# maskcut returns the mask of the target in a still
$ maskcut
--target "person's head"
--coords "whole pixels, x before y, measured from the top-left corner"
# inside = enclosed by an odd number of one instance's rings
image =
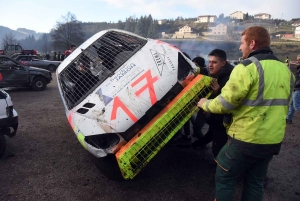
[[[214,76],[215,75],[219,74],[223,67],[226,65],[227,61],[227,57],[225,51],[224,51],[220,49],[215,49],[211,51],[208,56],[209,56],[209,69],[210,75]]]
[[[70,48],[71,51],[74,51],[76,48],[76,46],[72,44]]]
[[[299,65],[300,63],[300,53],[297,57],[297,61]]]
[[[195,64],[196,66],[201,67],[205,67],[206,65],[205,66],[205,62],[204,58],[203,58],[199,56],[196,57],[192,60]]]
[[[263,47],[267,47],[270,46],[270,36],[268,32],[264,27],[258,26],[252,26],[243,31],[241,35],[242,35],[240,48],[239,48],[243,55],[243,58],[247,58],[251,52]]]

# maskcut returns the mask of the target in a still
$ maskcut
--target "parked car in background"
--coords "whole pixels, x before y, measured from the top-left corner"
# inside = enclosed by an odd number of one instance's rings
[[[56,61],[44,60],[40,58],[36,55],[17,55],[13,58],[16,60],[22,63],[26,66],[33,66],[39,68],[45,69],[50,71],[51,72],[55,72],[58,66],[60,65],[61,61]]]
[[[6,135],[10,138],[14,136],[16,134],[18,126],[18,115],[16,111],[14,110],[13,105],[11,98],[8,93],[7,94],[4,90],[0,89],[0,158],[2,157],[5,151],[6,147],[6,142],[5,135]]]
[[[37,90],[40,91],[45,89],[47,84],[51,82],[52,78],[52,75],[50,71],[38,68],[23,65],[23,64],[7,56],[3,55],[4,56],[0,56],[0,88],[13,87],[32,87],[33,90]]]

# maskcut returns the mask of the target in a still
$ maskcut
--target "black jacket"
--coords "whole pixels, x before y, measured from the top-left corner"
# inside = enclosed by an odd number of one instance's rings
[[[221,95],[221,90],[225,85],[229,79],[231,73],[233,69],[233,66],[231,65],[227,62],[227,63],[222,69],[220,73],[215,77],[213,78],[216,78],[218,83],[220,86],[220,88],[218,92],[213,94],[209,97],[209,99],[213,99],[219,95],[220,93]],[[219,126],[224,127],[223,122],[223,120],[224,114],[210,114],[210,116],[207,120],[207,122],[211,127],[211,125],[215,126]]]
[[[297,65],[297,70],[295,76],[295,83],[294,90],[300,90],[300,64],[298,67]]]

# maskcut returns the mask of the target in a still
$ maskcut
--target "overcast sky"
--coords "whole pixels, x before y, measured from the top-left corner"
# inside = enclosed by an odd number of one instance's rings
[[[133,16],[138,17],[151,14],[154,19],[174,19],[181,15],[183,18],[196,17],[200,15],[216,15],[217,17],[222,13],[227,16],[236,11],[241,11],[250,15],[261,13],[267,13],[271,14],[272,18],[282,18],[288,20],[295,18],[300,18],[300,0],[252,0],[248,1],[242,0],[79,0],[0,0],[1,9],[0,26],[4,26],[15,30],[18,28],[26,28],[40,32],[44,32],[48,33],[55,26],[57,21],[61,21],[62,16],[66,16],[68,12],[74,13],[78,20],[84,22],[117,22],[118,20],[125,21],[126,17]]]

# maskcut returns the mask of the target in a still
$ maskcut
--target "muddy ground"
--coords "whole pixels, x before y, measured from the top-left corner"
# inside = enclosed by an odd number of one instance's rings
[[[180,149],[175,146],[167,145],[134,180],[122,181],[111,180],[102,175],[94,165],[91,160],[88,152],[83,149],[69,126],[58,91],[55,75],[53,74],[54,80],[44,91],[38,92],[27,89],[11,89],[7,91],[12,97],[15,108],[19,114],[19,129],[15,137],[7,140],[7,149],[5,155],[0,161],[0,200],[103,200],[107,201],[114,200],[197,200],[209,201],[214,199],[214,178],[215,168],[212,164],[213,157],[209,146],[204,149],[197,150],[189,149]],[[271,161],[268,173],[269,183],[265,190],[264,201],[293,201],[300,200],[300,115],[298,114],[293,118],[294,123],[287,126],[285,138],[282,145],[281,153]],[[243,183],[239,182],[236,188],[236,201],[239,197]]]

